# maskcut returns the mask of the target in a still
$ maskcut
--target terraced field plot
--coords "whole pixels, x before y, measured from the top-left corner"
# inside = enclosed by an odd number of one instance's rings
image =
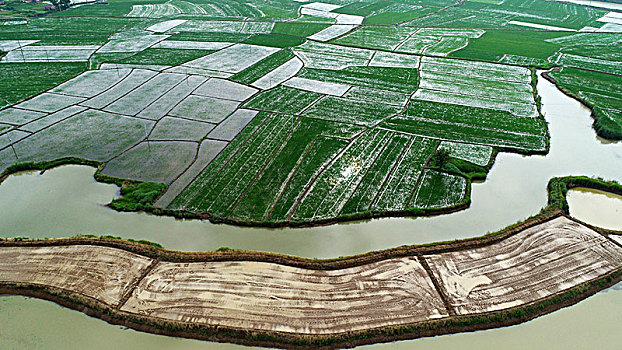
[[[134,180],[163,182],[170,187],[155,203],[160,208],[189,211],[215,220],[241,224],[296,225],[389,215],[423,215],[468,207],[471,176],[487,172],[497,151],[544,154],[548,148],[547,126],[539,111],[533,67],[564,67],[550,76],[594,109],[599,133],[615,139],[620,128],[619,79],[620,35],[614,32],[618,13],[566,3],[512,0],[497,3],[437,1],[419,1],[415,4],[380,1],[297,2],[293,1],[170,1],[162,3],[111,2],[111,6],[81,6],[48,18],[32,20],[21,29],[0,28],[0,49],[7,52],[0,62],[0,69],[12,74],[27,72],[36,80],[36,70],[23,67],[68,67],[48,84],[21,85],[9,78],[0,115],[0,171],[16,163],[76,157],[103,162],[101,174]],[[441,150],[449,151],[449,164],[438,163],[435,158]]]

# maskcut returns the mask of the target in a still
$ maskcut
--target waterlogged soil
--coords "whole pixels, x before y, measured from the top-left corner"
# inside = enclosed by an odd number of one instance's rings
[[[542,98],[542,110],[548,122],[551,135],[551,149],[547,156],[525,156],[507,153],[500,153],[485,182],[473,184],[472,203],[470,209],[447,215],[425,218],[391,218],[310,228],[288,229],[249,228],[213,224],[196,220],[185,221],[139,213],[118,213],[104,206],[119,195],[115,185],[96,183],[93,178],[94,169],[82,166],[66,166],[50,170],[40,176],[38,172],[28,172],[10,176],[0,187],[0,236],[65,237],[80,234],[112,235],[158,242],[170,249],[189,251],[203,251],[225,246],[233,248],[276,252],[309,257],[327,258],[356,254],[408,244],[425,243],[471,237],[498,230],[539,212],[547,203],[546,185],[551,177],[573,175],[601,176],[607,179],[622,181],[622,143],[605,142],[595,136],[589,110],[578,102],[566,96],[545,79],[538,79],[538,90]]]

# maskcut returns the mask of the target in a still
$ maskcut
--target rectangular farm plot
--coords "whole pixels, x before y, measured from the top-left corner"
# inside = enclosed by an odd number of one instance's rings
[[[467,184],[465,179],[459,176],[451,175],[427,169],[425,169],[413,200],[411,206],[419,208],[443,208],[455,205],[462,201],[465,193]]]
[[[257,89],[230,81],[216,78],[212,78],[203,84],[193,92],[198,95],[243,102],[248,99],[258,91]]]
[[[166,115],[179,103],[187,97],[199,86],[205,82],[208,78],[195,75],[189,75],[180,83],[171,89],[162,96],[161,96],[138,114],[139,117],[150,119],[160,119]]]
[[[136,115],[158,99],[171,89],[182,82],[187,76],[182,74],[168,73],[160,73],[140,86],[106,107],[105,110],[110,112],[127,115]]]
[[[124,78],[118,83],[106,90],[102,93],[80,104],[88,107],[100,109],[114,102],[118,99],[147,81],[159,73],[150,70],[138,69],[134,69],[131,73]],[[117,71],[119,75],[121,71]],[[111,70],[112,73],[115,70]]]
[[[124,178],[142,181],[151,181],[168,184],[172,182],[192,164],[197,153],[198,144],[194,142],[168,141],[158,141],[154,142],[142,142],[109,161],[101,171],[102,174],[118,178]]]
[[[175,107],[169,114],[173,116],[213,123],[219,123],[236,110],[239,104],[239,102],[202,96],[190,95]]]
[[[230,46],[234,45],[234,43],[228,42],[216,42],[194,41],[163,40],[151,47],[154,48],[184,50],[211,50],[215,51],[223,49]]]
[[[518,118],[507,112],[497,111],[481,108],[422,101],[411,101],[404,115],[394,117],[381,123],[380,127],[443,140],[529,150],[544,150],[546,146],[546,123],[538,118]]]
[[[56,112],[48,115],[44,117],[30,122],[20,127],[20,130],[31,132],[36,132],[57,123],[83,111],[87,109],[86,107],[78,106],[71,106]]]
[[[280,50],[276,48],[244,44],[236,44],[198,59],[189,62],[183,65],[189,67],[231,73],[238,73],[276,52]]]
[[[52,113],[65,108],[69,106],[77,104],[85,100],[84,98],[56,94],[54,93],[43,93],[26,101],[16,105],[16,107],[42,112]]]
[[[159,120],[155,127],[149,136],[150,140],[158,141],[167,140],[192,141],[198,141],[204,138],[215,126],[214,124],[189,120],[170,117],[166,117]]]
[[[348,99],[330,96],[327,96],[320,100],[304,112],[304,115],[310,117],[367,126],[373,126],[384,119],[396,114],[402,108],[398,106],[384,104],[371,102],[350,100]]]
[[[420,56],[410,55],[397,53],[393,53],[381,51],[377,51],[370,62],[368,66],[383,67],[408,68],[418,68],[420,63]]]
[[[389,91],[409,94],[415,91],[417,87],[418,77],[418,73],[417,69],[413,69],[386,67],[372,67],[359,66],[345,68],[341,70],[317,69],[303,69],[298,77],[309,79],[343,84],[384,90]]]
[[[443,103],[474,107],[493,109],[512,113],[517,117],[527,117],[534,118],[538,116],[537,105],[530,103],[519,103],[503,100],[501,95],[497,98],[479,97],[468,95],[463,92],[454,92],[434,90],[430,90],[421,88],[413,95],[413,99],[418,100]],[[471,92],[476,94],[480,93],[484,95],[485,91],[480,90]]]
[[[622,249],[591,229],[564,217],[560,217],[532,227],[492,245],[468,250],[425,256],[434,274],[443,287],[451,305],[459,315],[492,311],[526,304],[568,289],[618,269],[622,266]]]
[[[158,33],[163,33],[180,25],[186,22],[186,20],[170,20],[162,22],[150,26],[146,28],[146,30]]]
[[[328,95],[338,96],[342,96],[352,86],[343,84],[327,82],[309,79],[297,77],[293,77],[282,84],[286,86],[302,90],[314,92],[323,94]]]
[[[380,90],[371,88],[354,86],[345,93],[343,97],[349,100],[363,101],[375,103],[387,104],[397,106],[405,106],[410,96],[406,94],[383,90]]]
[[[309,334],[331,334],[406,323],[413,323],[448,316],[442,302],[425,270],[415,258],[400,258],[342,270],[322,271],[309,270],[268,263],[254,262],[159,263],[141,282],[122,310],[176,321],[206,323],[228,327]]]
[[[297,115],[324,95],[318,93],[305,91],[280,85],[272,89],[267,90],[255,96],[243,106],[245,108],[254,109],[262,111],[270,111]]]
[[[208,134],[208,138],[229,141],[233,140],[242,129],[256,116],[258,112],[256,111],[244,109],[238,109],[231,115],[223,121]]]
[[[125,78],[132,71],[129,69],[120,69],[118,70],[100,70],[88,71],[70,80],[51,90],[51,92],[73,96],[91,98],[107,90]]]
[[[168,35],[146,35],[144,36],[135,37],[124,39],[114,39],[110,41],[99,49],[96,53],[113,53],[136,52],[142,51],[164,40],[170,36]]]
[[[423,57],[421,63],[421,70],[453,75],[457,75],[482,78],[490,80],[498,80],[528,84],[532,83],[531,72],[527,68],[477,61],[468,61],[456,59],[439,58],[427,57]]]
[[[16,50],[10,51],[1,61],[2,63],[27,62],[73,62],[88,61],[90,57],[100,46],[27,46]]]
[[[319,43],[311,41],[307,42],[295,48],[294,52],[304,63],[307,68],[330,69],[342,69],[351,66],[364,66],[368,64],[374,52],[371,50],[347,47],[336,45]]]
[[[496,103],[505,102],[510,107],[519,104],[528,106],[535,104],[533,94],[533,90],[530,84],[518,83],[461,76],[455,76],[424,71],[421,74],[419,85],[420,89],[439,91],[468,96],[472,96],[474,100],[482,100],[481,102],[491,104],[487,107]],[[491,103],[486,100],[496,100]]]
[[[0,251],[0,280],[15,283],[31,283],[41,285],[47,285],[69,291],[74,291],[89,297],[113,306],[119,303],[124,294],[128,291],[130,286],[142,273],[153,260],[133,253],[113,248],[83,245],[74,246],[42,247],[3,247]]]
[[[478,145],[474,144],[458,143],[443,141],[439,148],[449,151],[451,156],[455,158],[461,159],[481,166],[486,166],[490,161],[493,151],[492,147],[488,146]]]
[[[17,108],[8,108],[0,111],[0,122],[6,123],[14,125],[21,125],[33,121],[42,117],[46,115],[46,113],[39,112],[35,111],[25,110]]]

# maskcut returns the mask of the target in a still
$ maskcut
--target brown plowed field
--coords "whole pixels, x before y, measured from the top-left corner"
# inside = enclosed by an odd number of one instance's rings
[[[337,333],[397,324],[418,322],[447,315],[441,299],[435,290],[430,278],[416,258],[400,258],[346,269],[329,271],[315,271],[270,263],[252,262],[160,263],[142,280],[122,310],[141,314],[182,321],[216,324],[239,328],[314,334]]]
[[[57,247],[3,247],[0,251],[0,283],[5,282],[28,283],[50,286],[80,293],[111,305],[116,305],[130,288],[130,284],[139,278],[143,270],[150,264],[152,260],[133,253],[118,249],[96,246],[76,245]]]
[[[527,303],[559,292],[608,273],[622,266],[622,250],[603,236],[588,228],[564,217],[560,217],[528,229],[501,242],[490,246],[436,255],[426,256],[436,278],[441,281],[450,302],[458,314],[470,314],[498,310]]]

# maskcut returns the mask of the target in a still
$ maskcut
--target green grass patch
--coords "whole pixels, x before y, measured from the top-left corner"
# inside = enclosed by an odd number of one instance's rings
[[[169,65],[172,66],[179,65],[215,52],[210,50],[194,50],[182,49],[178,50],[174,49],[150,48],[132,55],[116,60],[108,61],[112,63],[137,64]]]
[[[437,8],[425,7],[414,7],[414,6],[410,8],[403,11],[397,10],[391,10],[392,7],[388,7],[385,12],[383,12],[366,17],[363,21],[364,24],[382,25],[391,24],[395,24],[410,21],[414,19],[419,18],[433,12],[438,10]]]
[[[113,209],[121,211],[134,211],[147,210],[153,208],[153,204],[161,194],[165,191],[167,187],[165,184],[152,182],[144,182],[140,183],[126,183],[121,186],[121,198],[115,199],[109,204]]]
[[[618,140],[622,139],[622,76],[573,68],[563,67],[560,71],[556,71],[549,73],[556,81],[561,88],[569,92],[579,99],[584,103],[592,108],[595,120],[594,125],[595,130],[599,135],[608,139]]]

